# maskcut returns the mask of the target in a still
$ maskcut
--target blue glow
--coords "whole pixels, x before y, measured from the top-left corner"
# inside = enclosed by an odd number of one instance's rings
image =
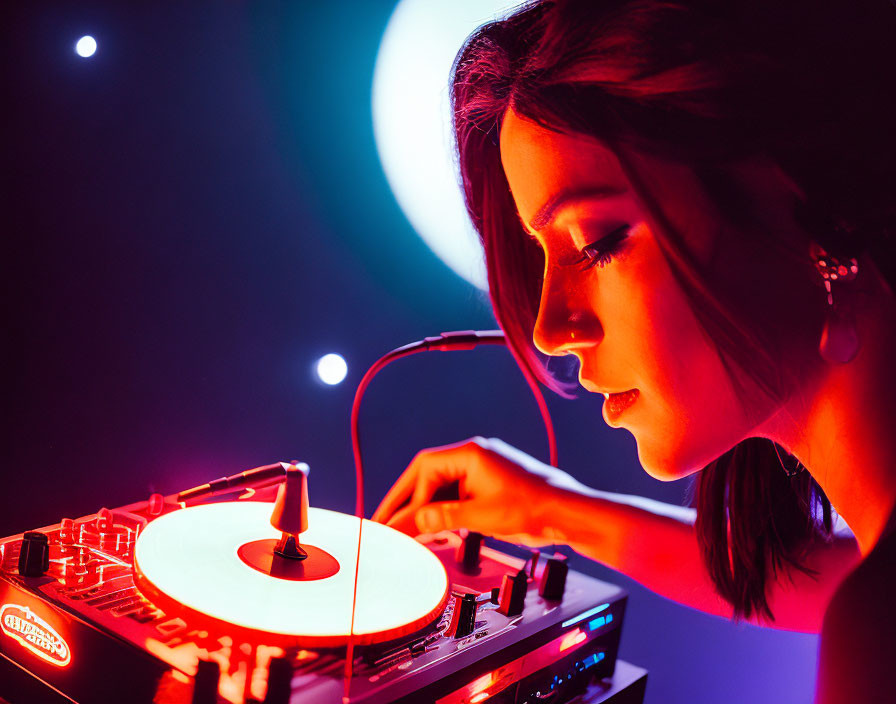
[[[592,620],[588,624],[588,630],[593,631],[603,626],[612,622],[613,618],[612,614],[607,614],[606,617],[602,616]]]
[[[564,628],[568,626],[573,625],[582,621],[603,611],[609,607],[609,603],[604,603],[563,622],[562,627]]]
[[[583,660],[584,669],[587,669],[595,665],[606,657],[604,652],[598,652],[600,653],[593,654]]]
[[[605,625],[606,621],[605,617],[601,616],[589,622],[588,627],[590,631],[596,630],[596,629]]]

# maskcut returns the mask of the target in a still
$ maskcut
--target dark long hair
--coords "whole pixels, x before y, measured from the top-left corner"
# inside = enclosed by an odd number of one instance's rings
[[[793,391],[796,374],[790,367],[794,336],[817,341],[824,313],[822,293],[805,284],[743,296],[761,272],[770,272],[769,281],[816,282],[807,250],[770,233],[729,166],[757,156],[770,160],[800,189],[793,211],[809,237],[841,256],[870,252],[887,279],[894,282],[890,253],[896,212],[896,157],[894,123],[896,10],[885,0],[843,0],[823,4],[806,0],[547,0],[527,4],[505,19],[482,26],[468,40],[455,61],[452,84],[455,137],[466,207],[484,245],[491,300],[517,360],[557,391],[569,390],[550,376],[531,339],[542,286],[544,260],[540,247],[524,234],[500,161],[498,130],[508,108],[550,130],[593,136],[615,152],[628,178],[658,226],[658,242],[739,391],[783,400]],[[709,572],[720,595],[733,605],[734,616],[774,618],[766,597],[766,581],[788,565],[803,570],[801,549],[811,540],[830,533],[830,503],[806,472],[790,480],[781,467],[796,461],[769,440],[754,438],[741,443],[700,472],[696,487],[697,537]],[[636,155],[642,154],[689,166],[723,217],[720,249],[711,267],[700,264],[689,250],[674,211],[683,205],[659,199]]]

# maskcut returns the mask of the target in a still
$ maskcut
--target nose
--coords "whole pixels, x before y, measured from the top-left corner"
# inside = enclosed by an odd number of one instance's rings
[[[533,342],[538,349],[545,354],[553,356],[565,355],[599,344],[603,338],[604,332],[597,314],[592,307],[587,288],[575,284],[579,279],[572,281],[560,272],[546,271],[540,299],[539,308],[533,331]]]

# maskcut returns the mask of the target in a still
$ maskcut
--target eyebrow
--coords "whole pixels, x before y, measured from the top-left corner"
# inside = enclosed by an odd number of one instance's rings
[[[625,187],[608,185],[602,185],[583,188],[565,188],[550,198],[537,212],[530,222],[529,227],[536,231],[542,230],[552,221],[559,210],[574,201],[615,197],[628,191]]]

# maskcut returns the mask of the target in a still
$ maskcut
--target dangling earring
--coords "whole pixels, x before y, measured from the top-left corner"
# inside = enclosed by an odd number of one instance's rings
[[[855,258],[839,259],[831,255],[814,243],[811,248],[811,256],[822,279],[827,293],[827,311],[819,345],[819,351],[823,359],[829,362],[839,364],[850,362],[857,354],[859,343],[854,314],[850,306],[840,301],[834,302],[832,283],[847,283],[855,279],[858,273],[858,264]]]
[[[790,479],[800,475],[804,471],[806,470],[805,466],[793,456],[789,456],[790,466],[787,466],[782,459],[777,444],[773,441],[769,441],[771,442],[778,460],[786,476]]]

